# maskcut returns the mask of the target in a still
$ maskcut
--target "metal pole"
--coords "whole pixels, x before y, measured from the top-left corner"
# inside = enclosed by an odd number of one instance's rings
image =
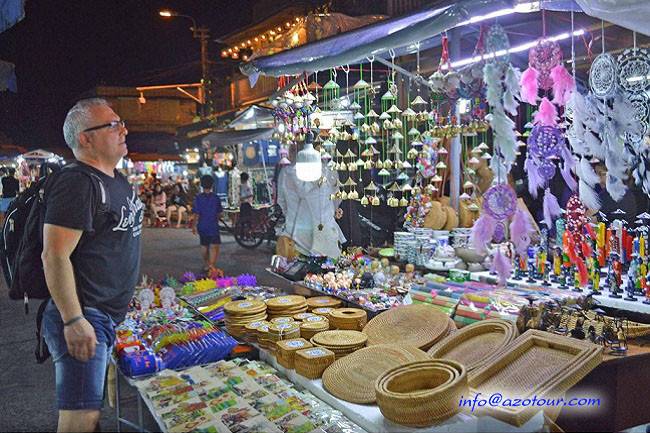
[[[451,179],[450,190],[450,196],[451,206],[458,212],[460,212],[459,202],[461,167],[461,134],[451,139],[450,160]],[[461,35],[458,28],[453,28],[450,33],[450,55],[452,59],[458,59],[460,56],[460,51]],[[458,104],[456,104],[455,116],[457,125],[459,124],[460,118],[460,114]]]

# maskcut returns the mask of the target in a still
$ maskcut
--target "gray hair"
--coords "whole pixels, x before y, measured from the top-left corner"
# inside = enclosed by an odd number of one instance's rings
[[[102,105],[111,107],[110,105],[105,99],[99,98],[90,98],[88,99],[80,100],[69,110],[66,116],[63,127],[63,135],[68,146],[73,150],[77,149],[81,146],[78,137],[81,132],[88,127],[91,117],[90,109],[94,106]]]

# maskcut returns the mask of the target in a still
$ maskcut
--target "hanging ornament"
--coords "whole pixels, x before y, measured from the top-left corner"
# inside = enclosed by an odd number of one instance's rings
[[[516,210],[516,195],[513,189],[507,185],[501,184],[497,184],[490,187],[484,194],[482,208],[483,212],[472,228],[471,240],[472,244],[477,251],[482,252],[486,250],[487,246],[493,239],[500,243],[505,237],[505,223],[509,218],[513,216]]]

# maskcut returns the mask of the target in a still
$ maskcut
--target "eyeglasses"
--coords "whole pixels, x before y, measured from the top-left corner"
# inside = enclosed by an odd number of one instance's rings
[[[117,131],[121,128],[126,128],[125,121],[123,120],[120,120],[116,121],[112,121],[108,123],[86,129],[81,132],[87,132],[96,130],[108,127],[112,131]]]

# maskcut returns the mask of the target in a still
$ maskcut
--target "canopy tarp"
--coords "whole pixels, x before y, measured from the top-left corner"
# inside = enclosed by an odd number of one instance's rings
[[[253,86],[260,74],[274,76],[297,75],[305,72],[309,73],[363,61],[366,57],[386,52],[390,49],[397,49],[438,35],[477,15],[484,15],[513,6],[512,0],[467,0],[455,1],[449,0],[443,3],[428,7],[414,13],[387,20],[277,54],[258,58],[240,64],[241,71],[248,76]]]
[[[32,151],[31,151],[24,154],[21,156],[25,159],[47,159],[59,156],[51,152],[41,149],[37,149]]]
[[[273,126],[274,120],[271,109],[256,105],[252,105],[237,116],[228,126],[232,128],[255,129],[261,127],[266,127]]]
[[[182,162],[186,163],[186,160],[182,157],[178,155],[169,155],[153,153],[142,153],[134,152],[127,155],[133,162],[142,161],[158,161],[160,160],[165,161],[169,161]]]
[[[255,140],[268,139],[272,136],[274,128],[258,128],[247,130],[236,130],[216,131],[207,133],[184,140],[180,140],[176,143],[180,149],[208,146],[218,151],[229,150],[227,146],[233,146],[239,143],[247,143]]]
[[[24,7],[25,3],[25,0],[0,0],[0,33],[8,29],[23,19],[25,15]]]

